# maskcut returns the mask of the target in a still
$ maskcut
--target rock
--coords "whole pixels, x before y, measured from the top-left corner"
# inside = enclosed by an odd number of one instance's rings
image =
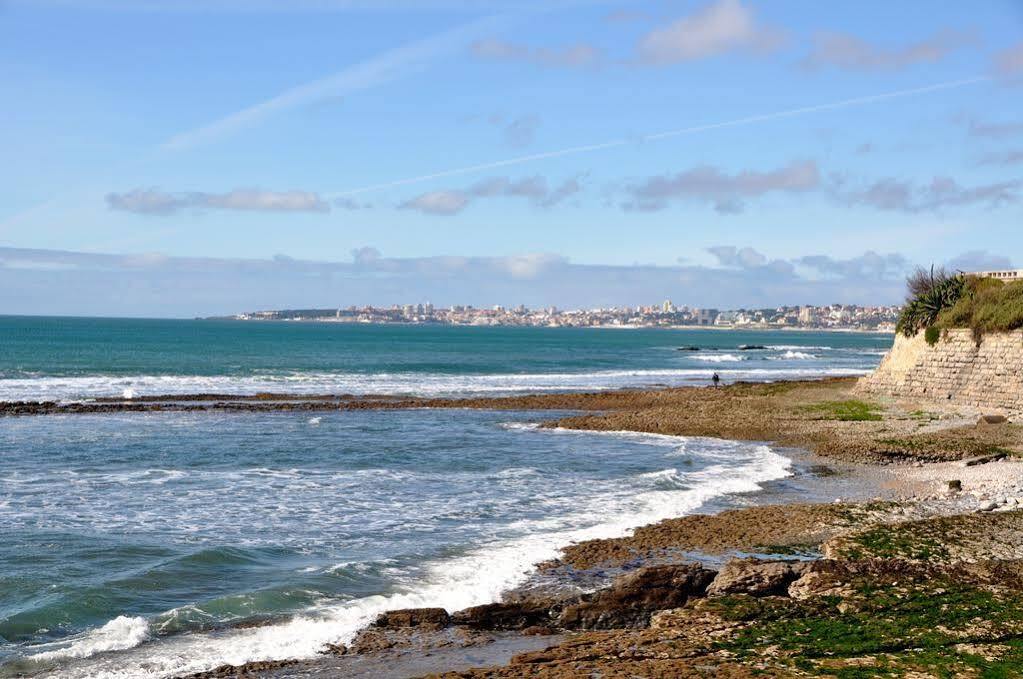
[[[981,416],[978,420],[977,425],[991,424],[1000,424],[1008,422],[1008,418],[1006,416],[998,414],[987,414]]]
[[[617,578],[611,587],[599,591],[565,607],[558,620],[560,627],[571,629],[609,629],[647,626],[653,612],[684,606],[690,598],[703,596],[714,577],[714,572],[696,564],[647,566]]]
[[[299,664],[301,661],[294,659],[287,660],[255,661],[239,665],[221,665],[214,669],[187,675],[184,679],[214,679],[255,676],[268,672]]]
[[[994,453],[982,455],[964,459],[958,463],[960,467],[966,467],[979,465],[1003,459],[1008,455],[1005,452],[999,451]]]
[[[849,594],[850,587],[840,579],[835,578],[825,573],[818,572],[811,566],[804,575],[790,584],[787,591],[788,596],[800,600],[830,596],[844,597]]]
[[[428,626],[434,629],[439,629],[447,626],[450,622],[450,616],[444,608],[418,608],[416,609],[404,609],[388,611],[379,615],[374,624],[378,628],[400,628],[407,627]]]
[[[408,629],[400,630],[396,628],[391,629],[365,628],[359,632],[347,649],[346,654],[359,655],[378,652],[398,647],[409,646]]]
[[[552,627],[546,626],[538,626],[525,627],[521,632],[522,635],[527,636],[548,636],[558,634],[558,630]]]
[[[948,480],[948,490],[952,492],[958,492],[962,491],[962,484],[961,480],[955,479],[957,480]]]
[[[531,627],[550,625],[560,611],[561,602],[553,599],[540,599],[538,600],[526,600],[507,603],[498,603],[486,604],[465,609],[452,614],[450,619],[453,624],[466,626],[473,629],[494,630],[520,630]]]
[[[746,594],[755,596],[782,595],[786,593],[789,585],[803,575],[807,569],[807,562],[785,561],[766,561],[755,559],[732,559],[719,572],[707,590],[708,596],[717,596],[731,594]]]
[[[978,511],[985,512],[992,511],[998,507],[998,503],[989,500],[981,503],[978,507]]]

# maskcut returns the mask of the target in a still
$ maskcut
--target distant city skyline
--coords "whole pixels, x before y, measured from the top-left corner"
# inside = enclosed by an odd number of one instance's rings
[[[583,266],[553,255],[498,258],[387,258],[374,251],[358,250],[344,262],[305,261],[282,257],[265,260],[176,258],[153,254],[111,255],[0,248],[0,309],[9,314],[174,317],[232,315],[246,309],[327,308],[433,302],[436,306],[469,305],[486,308],[494,305],[569,308],[632,307],[670,298],[688,306],[726,309],[828,304],[893,305],[901,303],[905,293],[905,277],[915,266],[905,258],[868,253],[845,260],[818,256],[789,260],[770,260],[753,250],[722,246],[712,249],[717,265],[633,266]],[[1003,260],[984,253],[969,253],[937,265],[972,271],[995,268]]]
[[[471,305],[453,305],[449,307],[437,307],[431,303],[396,304],[389,307],[355,306],[333,309],[292,309],[255,311],[232,315],[226,318],[247,321],[304,321],[308,322],[434,324],[484,326],[579,327],[686,327],[855,329],[894,332],[899,313],[899,306],[826,305],[822,306],[784,306],[755,309],[749,308],[732,309],[694,308],[664,300],[661,304],[584,309],[559,309],[553,306],[534,310],[522,304],[512,307],[498,305],[488,308],[477,308]]]
[[[388,304],[414,298],[488,305],[515,301],[588,307],[670,295],[716,306],[805,302],[896,303],[908,269],[933,263],[1004,269],[1023,262],[1023,5],[1013,0],[962,3],[906,2],[809,3],[799,0],[653,0],[647,2],[503,0],[391,0],[253,0],[7,0],[0,4],[0,82],[17,96],[0,111],[0,312],[182,316],[216,314],[261,305],[321,304],[344,297],[357,304]]]

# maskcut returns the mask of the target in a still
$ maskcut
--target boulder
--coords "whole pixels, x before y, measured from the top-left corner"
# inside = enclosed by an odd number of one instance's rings
[[[1006,416],[998,414],[987,414],[981,416],[978,420],[977,425],[989,424],[1000,424],[1005,423],[1009,420]]]
[[[481,630],[520,630],[531,627],[550,625],[560,610],[558,601],[551,599],[536,599],[511,602],[486,604],[465,609],[452,614],[451,623]]]
[[[746,594],[754,596],[784,595],[790,585],[804,574],[808,567],[808,562],[792,561],[768,561],[752,559],[732,559],[719,572],[707,590],[708,597],[732,594]]]
[[[450,616],[444,608],[413,608],[388,611],[378,616],[374,625],[381,628],[397,628],[427,626],[436,629],[446,627],[450,622]]]
[[[714,577],[714,572],[696,564],[647,566],[617,578],[610,587],[583,597],[578,601],[565,606],[558,619],[558,625],[567,629],[607,629],[637,627],[646,627],[653,612],[684,606],[690,598],[703,596]]]

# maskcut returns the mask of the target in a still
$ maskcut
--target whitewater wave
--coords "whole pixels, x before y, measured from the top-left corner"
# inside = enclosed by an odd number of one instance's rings
[[[96,630],[89,632],[74,640],[68,646],[35,654],[29,657],[30,661],[43,662],[64,659],[83,659],[102,653],[113,651],[121,651],[137,647],[149,638],[149,624],[144,618],[138,617],[119,616]]]
[[[419,396],[498,395],[558,391],[601,390],[666,384],[679,385],[706,383],[713,371],[709,367],[596,371],[592,372],[476,375],[454,375],[411,373],[385,373],[369,374],[312,372],[242,376],[154,375],[115,376],[105,375],[0,379],[0,401],[39,400],[77,401],[101,397],[122,397],[130,389],[133,397],[160,395],[182,395],[203,393],[246,394],[265,392],[296,394],[346,394],[369,395],[400,394]],[[730,368],[717,370],[723,379],[759,381],[793,379],[818,376],[862,375],[873,367],[821,367],[817,368]],[[686,357],[708,362],[737,362],[745,359],[733,354]]]
[[[788,350],[781,354],[779,358],[787,360],[813,360],[818,357],[813,354],[792,350]]]
[[[696,355],[689,357],[695,360],[715,363],[734,362],[740,362],[746,360],[746,357],[733,354],[724,353],[726,354],[718,354]]]
[[[759,490],[763,483],[791,475],[791,461],[766,446],[720,441],[716,445],[731,452],[731,460],[740,452],[750,458],[746,464],[715,464],[697,472],[681,473],[674,468],[648,474],[642,486],[651,487],[650,481],[669,480],[671,488],[655,483],[651,490],[641,491],[627,508],[611,502],[594,523],[592,514],[528,520],[524,537],[490,542],[453,559],[440,560],[427,564],[417,577],[405,583],[398,592],[319,606],[284,623],[256,628],[227,630],[216,635],[187,634],[157,639],[140,646],[149,636],[148,627],[141,618],[118,618],[98,630],[88,633],[66,648],[32,656],[37,661],[84,658],[61,668],[60,675],[69,678],[121,679],[135,676],[165,677],[208,670],[223,664],[242,664],[249,661],[315,657],[327,643],[348,643],[360,628],[388,609],[436,606],[456,610],[497,600],[503,592],[524,582],[535,563],[556,557],[563,546],[576,541],[623,536],[635,527],[690,513],[716,497]],[[633,434],[653,440],[671,440],[676,448],[694,439],[661,435]],[[626,432],[592,432],[604,435],[622,435]],[[570,526],[584,522],[590,524],[582,528]]]

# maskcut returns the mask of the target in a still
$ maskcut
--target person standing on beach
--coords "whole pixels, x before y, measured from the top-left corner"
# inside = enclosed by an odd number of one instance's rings
[[[711,379],[715,387],[719,386],[720,381],[720,377],[717,372],[714,372]]]

